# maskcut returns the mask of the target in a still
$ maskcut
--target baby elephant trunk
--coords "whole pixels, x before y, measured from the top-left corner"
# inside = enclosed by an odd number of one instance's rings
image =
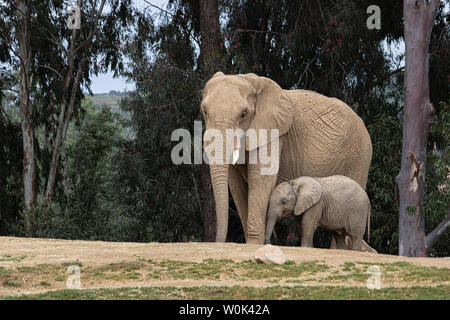
[[[266,228],[266,239],[265,243],[270,245],[270,241],[273,230],[275,225],[278,220],[279,216],[280,215],[274,212],[269,212],[268,214]]]

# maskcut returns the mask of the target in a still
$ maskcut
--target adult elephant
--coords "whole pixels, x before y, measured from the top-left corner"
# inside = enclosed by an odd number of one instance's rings
[[[219,71],[205,84],[201,106],[207,129],[218,129],[225,138],[227,129],[242,129],[244,132],[249,129],[279,129],[279,169],[277,174],[263,175],[261,169],[268,166],[259,161],[250,164],[248,154],[252,146],[245,144],[246,163],[232,165],[224,155],[223,163],[210,164],[210,171],[216,206],[217,223],[216,242],[225,242],[228,228],[228,184],[242,223],[247,243],[264,244],[266,216],[270,194],[277,183],[303,176],[323,177],[333,175],[342,175],[347,176],[358,182],[365,189],[372,153],[372,146],[370,137],[361,118],[346,104],[335,98],[329,98],[315,92],[304,90],[284,90],[272,80],[252,74],[226,75]],[[263,148],[263,143],[252,147]],[[209,146],[206,141],[203,147]]]

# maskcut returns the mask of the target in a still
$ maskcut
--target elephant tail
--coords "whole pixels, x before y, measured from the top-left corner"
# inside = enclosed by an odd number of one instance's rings
[[[371,207],[370,202],[368,208],[367,223],[367,227],[368,237],[368,241],[370,244],[370,219]]]

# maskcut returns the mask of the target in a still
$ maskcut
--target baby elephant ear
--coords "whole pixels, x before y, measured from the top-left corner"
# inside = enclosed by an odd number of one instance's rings
[[[318,202],[321,198],[323,193],[323,189],[319,182],[311,177],[306,177],[299,179],[299,186],[297,190],[297,201],[294,210],[294,215],[300,215]]]
[[[254,93],[256,97],[255,108],[255,114],[250,124],[249,129],[253,129],[256,131],[257,139],[257,144],[252,144],[246,143],[246,149],[249,151],[253,149],[263,147],[271,141],[271,129],[279,129],[279,137],[287,133],[291,126],[293,121],[293,112],[291,102],[288,96],[278,84],[269,78],[257,76],[258,75],[252,74],[240,75],[252,84],[251,85],[254,89]],[[266,129],[267,138],[260,141],[259,137],[260,129]]]

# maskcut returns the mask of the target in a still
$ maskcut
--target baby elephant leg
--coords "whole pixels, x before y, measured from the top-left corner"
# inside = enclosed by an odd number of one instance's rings
[[[315,205],[309,209],[302,215],[301,226],[301,247],[313,247],[313,240],[314,234],[319,224],[320,216],[321,218],[322,207],[318,205]]]
[[[314,230],[309,226],[302,225],[301,238],[301,247],[313,247],[313,240],[315,229]]]

